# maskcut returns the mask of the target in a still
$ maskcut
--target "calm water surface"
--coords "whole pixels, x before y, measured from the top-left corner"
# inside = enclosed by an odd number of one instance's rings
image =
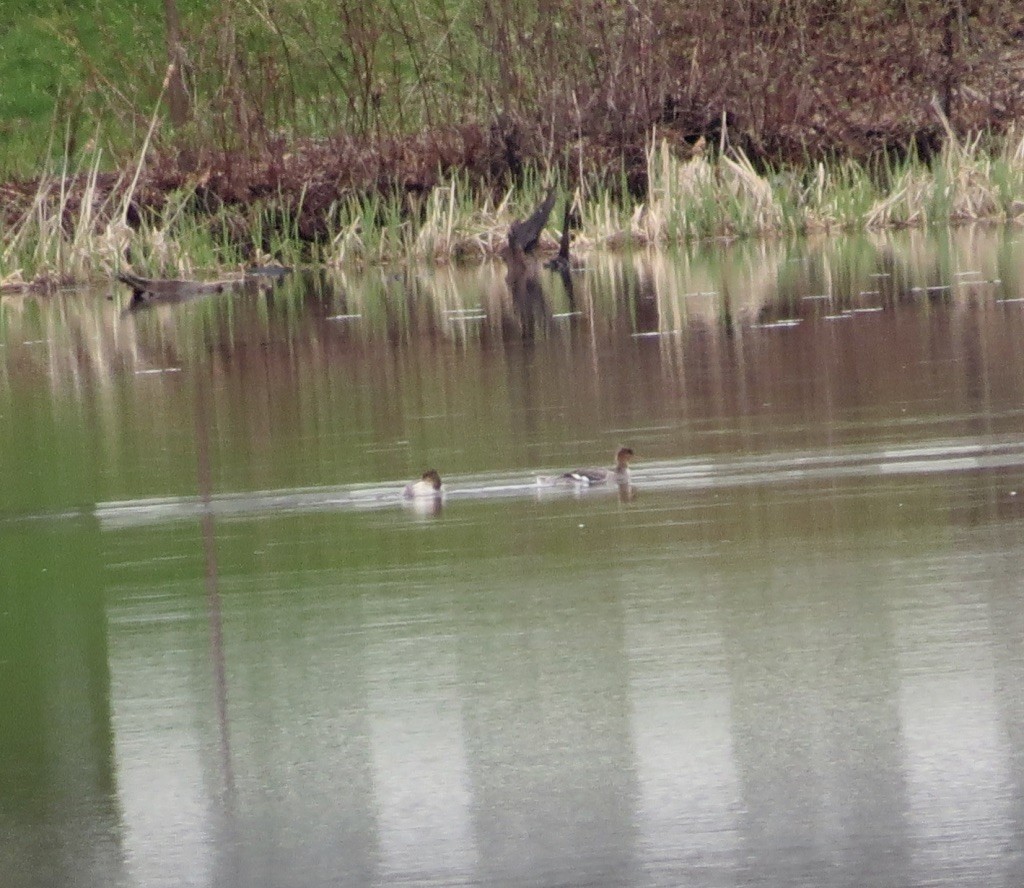
[[[275,288],[128,313],[123,291],[7,298],[0,304],[0,865],[3,886],[833,886],[1017,886],[1024,883],[1024,295],[1019,231],[992,230],[836,241],[706,246],[685,253],[600,259],[565,283],[544,272],[542,301],[512,298],[500,268],[296,277]],[[538,486],[535,475],[607,461],[620,442],[638,451],[631,487],[582,490]],[[400,485],[436,465],[449,491],[436,510],[403,504]]]

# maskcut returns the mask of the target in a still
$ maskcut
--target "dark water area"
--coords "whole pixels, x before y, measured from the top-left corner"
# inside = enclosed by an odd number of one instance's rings
[[[705,245],[685,252],[602,257],[566,280],[539,270],[527,295],[510,293],[502,267],[301,273],[273,286],[131,312],[122,289],[0,301],[0,868],[5,886],[646,885],[1020,885],[1024,879],[1024,374],[1020,231],[984,229],[811,241]],[[581,464],[606,465],[621,443],[637,451],[629,483],[582,488],[536,481]],[[445,477],[444,498],[406,502],[401,487],[431,466]]]

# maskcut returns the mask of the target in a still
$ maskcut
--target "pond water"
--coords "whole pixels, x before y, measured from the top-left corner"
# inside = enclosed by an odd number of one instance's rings
[[[1024,883],[1024,263],[1018,230],[987,229],[814,241],[703,245],[684,252],[599,258],[566,282],[543,271],[526,304],[508,292],[502,267],[298,274],[278,285],[131,312],[122,290],[4,298],[0,308],[0,863],[4,886],[206,886],[577,885],[600,886],[1017,886]],[[583,464],[607,464],[620,443],[637,451],[630,485],[586,488],[537,484],[536,477]],[[443,500],[405,503],[401,486],[431,466],[444,476]]]

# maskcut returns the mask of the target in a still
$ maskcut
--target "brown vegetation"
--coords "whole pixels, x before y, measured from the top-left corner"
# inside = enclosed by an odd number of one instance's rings
[[[441,0],[422,16],[403,4],[375,4],[372,17],[361,0],[342,0],[332,8],[343,60],[325,63],[325,88],[336,105],[337,132],[331,136],[299,136],[302,99],[291,83],[298,62],[288,52],[247,55],[239,29],[228,13],[210,35],[192,37],[193,122],[179,131],[164,130],[150,151],[128,221],[175,190],[189,190],[200,212],[259,203],[294,221],[299,236],[312,241],[329,234],[331,209],[353,194],[400,194],[407,213],[416,214],[423,194],[455,174],[485,193],[513,187],[528,169],[558,169],[566,182],[585,181],[644,195],[647,187],[647,151],[654,131],[683,156],[704,146],[738,148],[761,170],[838,157],[862,161],[912,152],[927,162],[945,139],[940,108],[955,133],[1001,132],[1024,112],[1024,9],[1008,0],[717,0],[685,5],[664,0],[555,0],[541,8],[518,0],[487,0],[459,7],[472,21],[453,21]],[[35,183],[10,183],[2,191],[9,221],[27,208],[36,193]],[[331,58],[300,11],[285,4],[300,37],[310,42],[309,57]],[[95,183],[99,198],[124,179],[102,175]],[[286,47],[285,15],[272,22]],[[387,69],[388,52],[405,62]]]

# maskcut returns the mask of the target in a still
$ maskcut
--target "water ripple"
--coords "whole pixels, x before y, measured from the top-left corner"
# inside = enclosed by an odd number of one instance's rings
[[[688,459],[647,462],[632,471],[632,484],[639,489],[664,491],[679,490],[692,491],[754,485],[774,485],[891,476],[930,475],[1024,467],[1024,442],[1013,440],[969,440],[934,441],[898,447],[843,448],[834,450],[788,452],[736,458]],[[207,512],[221,518],[250,517],[273,513],[332,511],[370,511],[410,505],[401,495],[401,482],[384,485],[357,485],[299,488],[219,494],[205,499],[198,497],[173,497],[104,502],[96,506],[96,515],[104,528],[118,528],[195,518]],[[513,498],[544,498],[571,495],[593,495],[610,488],[579,489],[572,485],[547,485],[538,483],[536,475],[475,475],[446,477],[445,502]]]

